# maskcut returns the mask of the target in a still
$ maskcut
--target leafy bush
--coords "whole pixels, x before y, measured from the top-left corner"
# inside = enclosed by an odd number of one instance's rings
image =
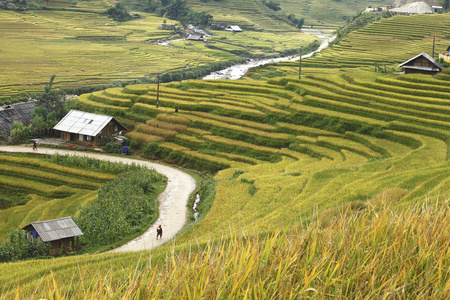
[[[140,171],[131,171],[118,175],[115,180],[103,186],[98,193],[98,199],[82,209],[76,222],[84,234],[83,238],[88,245],[99,244],[109,244],[121,239],[125,236],[139,231],[157,218],[158,214],[158,210],[155,199],[156,185],[164,180],[162,176],[154,171],[146,170]]]
[[[44,256],[48,256],[50,247],[49,245],[39,241],[36,239],[31,240],[27,238],[27,232],[19,229],[14,229],[9,234],[9,241],[5,244],[0,243],[0,262],[5,262],[19,260],[36,257]]]

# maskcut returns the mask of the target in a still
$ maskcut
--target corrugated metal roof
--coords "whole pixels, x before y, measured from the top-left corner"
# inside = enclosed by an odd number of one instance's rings
[[[27,230],[31,227],[35,229],[41,238],[43,242],[48,242],[56,240],[83,235],[82,231],[79,228],[71,218],[72,217],[67,217],[63,218],[44,221],[37,222],[33,222],[26,226],[21,229]]]
[[[91,136],[96,136],[114,117],[104,115],[96,114],[75,110],[71,110],[54,128],[54,129],[67,132],[86,135]]]
[[[428,60],[434,65],[441,70],[443,69],[443,66],[429,55],[427,53],[423,52],[424,53],[419,54],[412,58],[398,65],[397,68],[399,68],[403,67],[410,62],[416,59],[421,56],[422,56]],[[411,67],[410,65],[409,67]]]
[[[7,132],[11,131],[12,125],[15,121],[26,122],[31,122],[32,118],[31,119],[31,114],[36,106],[38,101],[29,101],[29,102],[13,104],[8,106],[4,109],[0,111],[0,130]]]

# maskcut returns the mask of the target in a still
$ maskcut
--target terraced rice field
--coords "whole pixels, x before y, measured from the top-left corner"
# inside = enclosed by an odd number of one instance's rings
[[[437,59],[439,51],[445,51],[450,43],[449,36],[450,14],[436,14],[432,16],[423,15],[407,16],[398,16],[381,20],[351,33],[336,44],[315,55],[311,58],[302,61],[302,74],[309,74],[335,72],[339,70],[353,70],[384,71],[392,71],[401,63],[423,52],[432,55],[433,43],[433,35],[436,41],[435,50]],[[287,76],[298,76],[298,61],[296,62],[283,62],[270,67],[278,72]],[[267,77],[269,67],[264,66],[255,69],[250,73],[250,77]]]
[[[62,166],[54,163],[31,157],[2,154],[0,158],[0,184],[2,191],[2,200],[19,195],[20,200],[28,199],[25,202],[0,210],[0,240],[5,241],[8,232],[14,228],[21,227],[38,220],[45,220],[76,215],[80,208],[98,197],[97,192],[101,185],[114,179],[115,175]]]
[[[135,130],[127,135],[142,143],[157,143],[160,157],[189,166],[191,162],[216,169],[223,169],[216,177],[220,181],[215,204],[211,212],[198,226],[205,231],[219,234],[224,226],[238,222],[247,229],[256,226],[270,230],[272,224],[290,224],[300,217],[309,218],[314,207],[324,211],[349,201],[367,201],[387,189],[402,189],[406,195],[396,201],[404,203],[422,201],[425,194],[446,194],[450,190],[443,183],[450,174],[448,167],[450,128],[449,110],[450,92],[445,86],[445,81],[425,75],[379,76],[359,72],[362,76],[356,77],[346,74],[328,76],[310,75],[298,79],[285,77],[263,82],[245,80],[237,81],[210,81],[192,80],[160,86],[159,107],[156,106],[156,87],[152,85],[127,86],[121,90],[115,90],[114,97],[107,102],[96,93],[79,97],[79,103],[106,109],[105,105],[114,105],[122,122],[135,125]],[[235,192],[236,185],[255,192]],[[426,177],[431,179],[419,185],[414,184]],[[218,216],[226,209],[226,216]],[[129,104],[117,106],[122,101]]]

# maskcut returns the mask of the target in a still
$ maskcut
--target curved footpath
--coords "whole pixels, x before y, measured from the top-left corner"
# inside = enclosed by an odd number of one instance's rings
[[[182,228],[185,224],[187,219],[187,202],[190,195],[195,189],[196,183],[193,177],[177,169],[152,162],[133,159],[125,156],[112,156],[98,153],[80,152],[71,150],[67,150],[39,147],[37,151],[33,151],[31,146],[0,146],[0,151],[9,152],[17,152],[47,154],[67,154],[79,156],[84,156],[114,162],[120,162],[128,164],[134,163],[139,165],[143,165],[154,169],[158,172],[166,176],[168,180],[166,189],[158,197],[160,214],[158,219],[144,234],[133,240],[111,251],[112,252],[139,251],[152,249],[161,245],[175,236]],[[162,224],[163,232],[163,238],[156,241],[156,227]]]

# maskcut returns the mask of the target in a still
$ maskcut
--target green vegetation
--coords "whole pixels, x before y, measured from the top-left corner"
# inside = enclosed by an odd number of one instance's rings
[[[81,242],[86,244],[90,247],[112,244],[129,235],[141,232],[156,220],[159,214],[156,200],[156,196],[165,189],[165,183],[162,176],[154,171],[144,170],[146,171],[131,171],[119,174],[114,180],[102,186],[98,193],[98,199],[87,205],[81,210],[76,220],[84,234]]]
[[[138,13],[142,18],[121,22],[115,21],[102,14],[93,11],[49,10],[31,10],[20,12],[0,10],[0,36],[2,36],[2,53],[0,60],[2,67],[0,90],[0,104],[28,100],[28,93],[32,94],[41,93],[52,75],[56,75],[53,84],[53,89],[79,94],[102,88],[122,86],[126,83],[149,82],[156,82],[156,76],[162,74],[161,78],[162,82],[202,77],[213,71],[225,68],[234,63],[243,61],[245,57],[268,56],[277,56],[312,43],[316,38],[287,28],[282,32],[246,32],[234,35],[226,31],[213,31],[214,36],[209,43],[180,41],[168,46],[156,44],[161,40],[180,37],[178,31],[157,29],[167,20],[150,13]],[[177,25],[174,20],[165,24]]]
[[[422,52],[430,43],[432,34],[436,34],[437,50],[448,44],[449,13],[429,16],[396,17],[374,23],[345,37],[331,48],[304,61],[303,76],[298,80],[298,62],[282,63],[269,67],[284,76],[266,78],[267,69],[260,67],[253,73],[259,81],[247,77],[241,80],[187,80],[160,85],[157,108],[155,84],[130,85],[110,91],[84,94],[77,99],[82,109],[108,111],[133,129],[127,136],[139,142],[138,155],[215,173],[215,198],[206,197],[203,209],[209,212],[178,235],[175,241],[148,253],[107,254],[33,261],[33,265],[22,262],[5,265],[0,276],[5,297],[13,298],[17,293],[33,297],[97,298],[114,296],[126,299],[153,298],[390,298],[449,298],[448,262],[450,171],[450,132],[448,75],[400,75],[389,72],[398,64]],[[212,183],[202,187],[201,195],[212,188]],[[27,184],[39,193],[42,188]],[[14,184],[25,186],[21,178]]]
[[[54,155],[47,158],[24,155],[14,155],[5,153],[0,156],[0,185],[2,192],[0,199],[1,208],[0,213],[0,241],[7,241],[9,232],[17,228],[22,227],[32,222],[70,216],[76,218],[85,219],[86,226],[81,229],[88,232],[98,230],[98,226],[105,223],[101,219],[95,226],[90,222],[86,221],[87,216],[98,206],[105,202],[109,205],[115,201],[129,201],[130,205],[126,209],[134,209],[133,212],[138,221],[144,219],[149,222],[159,215],[154,203],[156,196],[165,187],[159,174],[151,173],[144,167],[134,164],[127,165],[102,161],[85,157],[77,157],[66,155]],[[122,225],[120,234],[111,232],[112,227],[107,230],[103,227],[104,244],[110,244],[112,240],[106,240],[108,236],[113,236],[118,240],[124,237],[128,238],[144,228],[133,223],[133,228]],[[141,201],[143,207],[132,205],[132,201],[123,195],[123,190],[137,188],[131,195],[140,199],[145,198],[146,202]],[[112,186],[118,188],[123,186],[122,190],[108,193]],[[116,174],[127,174],[120,177],[116,178]],[[90,239],[86,238],[82,243],[88,243]],[[116,209],[120,206],[114,206],[109,209]],[[122,208],[121,212],[126,213],[127,210]],[[143,184],[135,184],[141,180]],[[97,201],[99,191],[101,195]],[[138,175],[131,176],[131,174],[142,174]],[[121,225],[117,221],[115,225]],[[98,214],[97,218],[103,216]],[[109,193],[113,193],[113,198]]]

